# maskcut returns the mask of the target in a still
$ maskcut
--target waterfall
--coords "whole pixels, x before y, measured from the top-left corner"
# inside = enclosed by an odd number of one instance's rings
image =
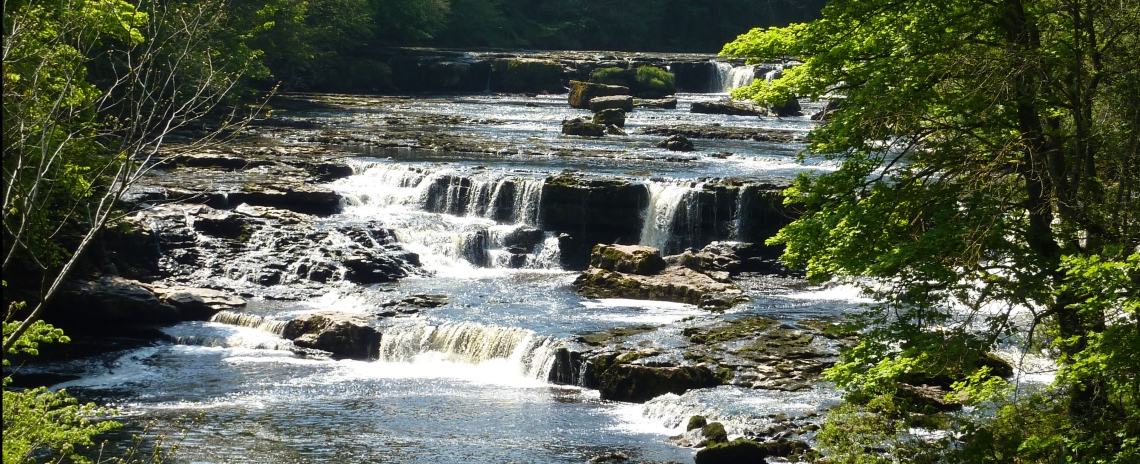
[[[214,322],[229,325],[256,329],[276,335],[281,335],[284,331],[286,322],[262,317],[257,315],[227,311],[220,311],[210,318],[210,322]]]
[[[714,62],[716,77],[712,81],[713,87],[709,91],[713,93],[728,91],[731,82],[730,77],[733,67],[730,63],[718,61]]]
[[[641,245],[652,246],[661,250],[662,254],[670,254],[682,251],[684,247],[693,245],[699,238],[701,220],[700,202],[697,196],[703,184],[653,182],[648,185],[650,195],[649,203],[644,214],[640,240]]]
[[[183,345],[226,348],[239,348],[286,351],[296,349],[293,343],[280,337],[286,322],[269,319],[254,315],[223,311],[211,318],[210,322],[190,322],[161,329],[174,344]]]
[[[378,361],[385,362],[414,363],[418,361],[440,361],[476,365],[491,361],[504,361],[516,367],[520,376],[546,381],[549,377],[555,358],[556,342],[550,337],[542,337],[527,329],[492,326],[469,322],[461,322],[436,326],[420,325],[389,328],[383,334],[379,350]]]
[[[519,178],[515,180],[515,189],[513,201],[514,206],[512,219],[515,224],[525,224],[533,226],[538,224],[539,212],[543,187],[545,183],[545,179],[525,179]]]
[[[724,91],[727,92],[733,89],[751,85],[755,77],[756,70],[755,66],[740,66],[738,67],[734,67],[730,70],[727,86]]]

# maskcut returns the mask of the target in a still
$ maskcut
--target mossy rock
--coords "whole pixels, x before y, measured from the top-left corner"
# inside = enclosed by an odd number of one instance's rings
[[[564,73],[563,66],[552,61],[523,59],[501,59],[495,61],[492,65],[491,87],[492,91],[507,92],[540,92],[561,93],[563,86],[562,82]]]
[[[600,244],[595,246],[591,254],[591,266],[611,271],[644,275],[654,275],[665,269],[667,265],[657,248],[637,245],[606,245]]]
[[[595,98],[607,96],[630,95],[631,91],[627,86],[613,86],[581,81],[571,80],[569,89],[568,102],[571,107],[583,109],[590,109],[590,102]]]
[[[707,420],[704,416],[699,415],[695,415],[690,417],[687,426],[686,431],[691,431],[695,429],[702,428],[708,425]]]
[[[697,452],[694,458],[695,464],[749,464],[754,463],[759,464],[766,463],[765,459],[768,455],[767,450],[756,442],[742,438],[730,442],[713,444]]]
[[[700,344],[733,341],[755,336],[767,331],[778,325],[778,321],[764,317],[749,317],[733,320],[721,325],[710,327],[691,327],[683,329],[682,335],[689,337],[691,342]]]
[[[612,125],[624,128],[626,119],[626,114],[624,110],[616,108],[612,108],[608,109],[605,109],[595,114],[593,118],[593,123],[595,124]]]
[[[722,423],[718,422],[714,422],[706,424],[702,429],[702,436],[706,439],[708,444],[726,443],[728,442],[727,433]]]
[[[649,66],[641,66],[636,71],[633,89],[636,97],[647,98],[662,98],[676,93],[675,80],[675,75],[660,68]]]
[[[599,390],[603,399],[641,403],[666,393],[682,394],[690,389],[714,387],[720,384],[711,371],[704,367],[653,367],[624,364],[615,364],[601,373]]]

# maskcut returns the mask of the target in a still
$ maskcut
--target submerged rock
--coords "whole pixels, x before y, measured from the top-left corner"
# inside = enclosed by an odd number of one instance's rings
[[[628,87],[607,85],[571,80],[569,93],[568,102],[571,107],[583,109],[590,109],[590,104],[591,100],[597,97],[613,96],[618,95],[630,95],[630,90]]]
[[[695,150],[693,143],[683,136],[679,135],[670,135],[663,141],[655,145],[658,147],[665,148],[671,151],[681,151],[686,152]]]
[[[321,312],[301,316],[286,323],[282,336],[293,341],[297,346],[327,351],[338,357],[365,360],[373,358],[379,347],[381,336],[380,332],[369,324],[369,319],[361,315],[335,312]]]
[[[671,98],[655,99],[641,99],[635,98],[633,102],[634,107],[654,108],[663,109],[676,109],[678,101],[676,98],[670,97]]]

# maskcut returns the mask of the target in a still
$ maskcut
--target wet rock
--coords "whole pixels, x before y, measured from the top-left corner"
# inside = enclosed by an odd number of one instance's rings
[[[633,102],[634,107],[665,109],[676,109],[678,101],[676,98],[650,99],[641,99],[635,98]]]
[[[601,269],[618,272],[642,275],[654,275],[659,273],[667,267],[657,248],[638,245],[596,245],[591,254],[591,266]]]
[[[568,101],[571,107],[583,109],[590,109],[590,104],[591,100],[597,97],[613,96],[618,95],[629,95],[631,90],[627,87],[605,85],[574,80],[571,80]]]
[[[602,398],[611,400],[642,403],[660,395],[668,393],[681,394],[690,389],[714,387],[720,383],[706,367],[651,367],[627,364],[618,364],[608,368],[601,374],[599,389]]]
[[[220,211],[208,209],[194,216],[193,225],[194,229],[205,234],[222,238],[235,239],[240,239],[248,235],[248,227],[242,215],[227,211]]]
[[[563,268],[580,270],[588,267],[593,246],[600,243],[623,243],[636,242],[640,236],[641,223],[639,219],[650,194],[645,186],[620,179],[579,177],[571,174],[565,174],[548,178],[543,186],[539,214],[539,229],[565,234],[559,240]]]
[[[593,118],[593,124],[612,125],[620,127],[625,127],[626,114],[624,110],[617,108],[607,108],[596,113]]]
[[[591,464],[618,463],[628,461],[630,457],[626,454],[621,452],[612,452],[592,457],[587,461]]]
[[[161,302],[178,310],[182,317],[193,320],[208,320],[215,314],[221,311],[236,311],[245,307],[246,301],[227,292],[211,289],[187,287],[174,285],[153,284],[148,287]]]
[[[600,124],[595,124],[579,118],[574,119],[566,120],[562,121],[562,133],[566,135],[596,137],[601,137],[605,135],[605,126]]]
[[[504,247],[519,247],[525,253],[530,253],[536,248],[538,244],[543,243],[545,239],[545,232],[535,228],[527,226],[521,226],[509,232],[501,238],[501,242]]]
[[[127,324],[170,324],[189,319],[177,308],[161,301],[155,293],[146,285],[140,282],[115,276],[107,276],[94,281],[77,282],[69,289],[61,293],[53,302],[44,318],[65,328],[76,326],[91,329],[108,325]]]
[[[730,100],[719,100],[717,101],[693,102],[691,109],[691,113],[732,115],[747,116],[769,116],[771,115],[768,109],[754,104],[750,102],[738,102]]]
[[[687,424],[686,431],[691,431],[695,429],[703,429],[707,424],[708,426],[707,419],[703,416],[695,415],[691,416]]]
[[[373,358],[378,349],[381,337],[380,332],[370,325],[368,318],[360,315],[335,312],[321,312],[301,316],[286,323],[282,336],[293,341],[297,346],[322,350],[330,352],[336,357],[367,360]]]
[[[670,125],[652,126],[642,129],[640,133],[648,135],[661,135],[666,136],[679,135],[689,138],[727,140],[751,140],[755,141],[785,143],[796,141],[801,136],[794,132],[774,129],[705,125],[690,125],[681,124],[677,125]]]
[[[781,105],[774,105],[769,107],[770,114],[781,117],[794,116],[802,116],[802,108],[799,102],[795,97],[790,97],[788,101]]]
[[[589,109],[596,113],[608,109],[619,109],[628,112],[633,111],[633,97],[628,95],[618,95],[614,96],[602,96],[591,99],[589,103]]]
[[[686,152],[695,150],[693,143],[683,136],[679,135],[670,135],[663,141],[655,145],[658,147],[665,148],[671,151],[681,151]]]
[[[765,458],[768,456],[767,450],[755,442],[741,438],[731,442],[712,445],[697,452],[694,458],[695,464],[748,464],[757,463],[762,464],[766,462]]]
[[[740,289],[731,284],[718,282],[707,275],[682,267],[668,267],[659,274],[648,276],[622,273],[596,268],[591,268],[583,272],[574,282],[575,288],[585,296],[592,298],[627,298],[677,302],[697,305],[703,308],[716,310],[725,309],[748,300]]]
[[[371,284],[394,281],[407,276],[402,263],[392,257],[373,252],[362,252],[360,254],[347,257],[341,262],[347,269],[344,275],[345,280],[361,284]]]
[[[728,443],[728,437],[727,433],[722,423],[718,422],[711,422],[701,428],[701,433],[705,440],[707,445],[710,445],[720,443]]]
[[[609,135],[613,135],[624,136],[628,135],[626,131],[615,125],[611,124],[606,126],[606,133]]]

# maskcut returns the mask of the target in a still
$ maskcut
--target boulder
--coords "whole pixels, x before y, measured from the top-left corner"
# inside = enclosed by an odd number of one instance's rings
[[[609,135],[613,135],[624,136],[629,135],[622,128],[612,124],[608,124],[610,125],[606,125],[606,133]]]
[[[161,301],[150,288],[140,282],[114,276],[107,276],[95,281],[86,281],[77,283],[70,289],[61,293],[53,303],[45,319],[54,324],[63,326],[65,330],[75,325],[93,329],[99,326],[126,324],[172,324],[186,319],[177,308]]]
[[[695,150],[694,144],[682,135],[670,135],[664,140],[655,145],[658,147],[667,149],[671,151],[678,151],[687,152]]]
[[[703,416],[695,415],[690,417],[685,431],[690,431],[696,429],[703,429],[707,424],[708,426],[707,419]]]
[[[215,314],[221,311],[235,311],[245,308],[246,300],[225,292],[211,289],[180,286],[170,286],[158,284],[153,284],[148,286],[159,301],[178,310],[182,317],[193,320],[208,320]]]
[[[761,107],[749,102],[737,102],[729,100],[718,100],[720,101],[693,102],[690,113],[717,114],[747,116],[769,116],[770,112],[765,108]]]
[[[626,114],[624,110],[617,108],[611,108],[607,109],[604,109],[596,113],[593,118],[593,124],[612,125],[624,128],[626,118]]]
[[[653,108],[662,109],[676,109],[678,101],[676,98],[670,97],[671,98],[655,99],[639,99],[635,98],[633,103],[635,107]]]
[[[642,275],[655,275],[666,269],[666,263],[657,248],[637,245],[599,245],[595,246],[591,254],[591,267],[618,272]]]
[[[606,109],[616,108],[628,112],[633,110],[633,97],[626,95],[618,95],[614,96],[608,96],[596,97],[590,100],[589,105],[589,109],[595,112],[599,112]]]
[[[336,357],[367,360],[373,358],[378,349],[381,338],[380,332],[369,324],[369,319],[361,315],[336,312],[320,312],[301,316],[286,323],[282,336],[293,341],[297,346],[329,351]]]
[[[595,124],[584,120],[580,118],[574,118],[576,119],[564,120],[562,124],[562,133],[566,135],[597,137],[601,137],[605,135],[605,126],[600,124]]]
[[[591,100],[596,97],[623,95],[629,95],[631,90],[627,87],[606,85],[580,81],[571,80],[568,101],[571,107],[583,109],[590,109],[589,105]]]
[[[769,107],[770,113],[776,116],[784,117],[787,116],[802,116],[802,109],[800,103],[795,97],[790,97],[788,101],[781,105],[774,105]]]
[[[653,367],[629,364],[615,364],[601,373],[599,389],[602,399],[641,403],[666,393],[682,394],[690,389],[716,387],[720,382],[708,368],[702,366],[670,367]]]
[[[593,247],[600,243],[615,243],[640,236],[642,222],[639,218],[649,200],[649,189],[643,184],[633,183],[623,179],[582,177],[571,174],[564,174],[548,178],[542,188],[538,228],[558,233],[561,262],[565,269],[580,270],[588,268]]]
[[[712,422],[702,427],[702,435],[705,439],[707,444],[728,443],[728,437],[727,433],[722,423],[718,422]]]
[[[365,249],[360,251],[356,254],[348,256],[343,259],[342,264],[347,270],[344,275],[344,280],[361,284],[371,284],[395,281],[408,275],[403,262],[395,257]]]
[[[694,458],[695,464],[764,464],[768,455],[767,450],[755,442],[742,438],[730,442],[711,445],[697,452]]]
[[[722,310],[746,301],[747,298],[739,288],[729,283],[718,282],[709,276],[683,267],[670,267],[658,275],[647,276],[621,273],[597,268],[591,268],[583,272],[574,282],[575,288],[583,295],[592,298],[629,298],[679,302],[697,305],[705,309]]]

